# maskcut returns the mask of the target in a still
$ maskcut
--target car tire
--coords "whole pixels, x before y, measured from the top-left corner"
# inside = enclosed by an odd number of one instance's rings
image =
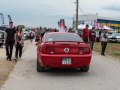
[[[44,72],[44,67],[41,67],[41,66],[38,61],[37,59],[37,72]]]
[[[84,67],[80,68],[80,71],[83,72],[88,72],[89,70],[89,65],[88,67]]]

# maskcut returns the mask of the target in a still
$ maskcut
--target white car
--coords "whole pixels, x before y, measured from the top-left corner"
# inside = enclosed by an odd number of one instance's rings
[[[25,31],[23,32],[24,34],[24,39],[27,39],[29,35],[29,32]]]
[[[120,33],[113,33],[112,35],[108,37],[110,42],[120,42]]]

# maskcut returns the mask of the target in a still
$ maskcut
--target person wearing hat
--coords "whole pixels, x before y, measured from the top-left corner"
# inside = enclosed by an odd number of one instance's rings
[[[18,54],[20,59],[21,59],[23,46],[24,46],[24,35],[22,29],[23,28],[19,25],[17,28],[16,39],[16,47],[15,56],[15,60],[19,59],[18,58]]]
[[[108,34],[106,29],[103,29],[102,33],[101,34],[101,47],[102,45],[101,51],[101,55],[105,56],[105,51],[107,46],[108,40]]]

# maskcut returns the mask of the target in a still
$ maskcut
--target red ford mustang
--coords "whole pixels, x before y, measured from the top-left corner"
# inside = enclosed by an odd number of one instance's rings
[[[46,67],[55,68],[78,68],[83,72],[87,72],[89,69],[90,64],[91,60],[91,57],[92,55],[90,46],[88,44],[83,42],[82,38],[76,34],[70,33],[64,33],[53,32],[49,33],[46,33],[43,38],[37,45],[37,71],[40,72],[44,71]]]

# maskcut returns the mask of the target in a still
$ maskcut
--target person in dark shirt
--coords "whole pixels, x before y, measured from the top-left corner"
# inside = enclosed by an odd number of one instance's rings
[[[9,24],[9,28],[6,29],[5,34],[5,38],[4,43],[6,46],[6,52],[7,60],[11,61],[13,48],[14,42],[16,45],[16,40],[15,39],[16,35],[16,31],[14,27],[13,29],[13,22],[10,22]]]
[[[95,27],[93,27],[91,31],[90,29],[89,35],[89,39],[91,48],[93,51],[93,48],[96,37]]]
[[[88,31],[89,25],[86,25],[86,28],[83,29],[83,33],[82,38],[83,36],[83,41],[86,43],[88,43],[89,33],[89,29]]]
[[[68,32],[71,33],[72,33],[72,28],[69,28]]]
[[[41,39],[42,39],[46,31],[44,28],[42,29],[41,30]]]

